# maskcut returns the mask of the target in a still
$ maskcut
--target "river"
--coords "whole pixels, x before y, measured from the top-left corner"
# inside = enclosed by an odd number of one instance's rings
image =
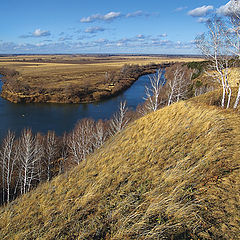
[[[14,104],[0,97],[0,140],[6,135],[8,129],[13,130],[18,136],[24,128],[31,128],[34,133],[40,132],[44,134],[49,130],[54,130],[58,135],[62,135],[65,131],[69,131],[73,128],[77,121],[83,118],[91,118],[95,120],[102,119],[110,119],[113,114],[118,110],[118,106],[121,101],[126,100],[128,108],[135,110],[138,104],[144,103],[143,97],[145,96],[145,86],[150,84],[148,75],[143,75],[133,85],[121,94],[117,96],[101,102],[85,104],[62,104],[40,103],[22,103]],[[0,91],[2,86],[1,75],[0,76]]]

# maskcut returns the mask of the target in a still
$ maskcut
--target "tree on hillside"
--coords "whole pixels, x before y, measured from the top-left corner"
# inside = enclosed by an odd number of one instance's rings
[[[94,148],[99,149],[97,148],[101,147],[106,140],[108,136],[108,134],[106,130],[106,127],[103,121],[102,120],[98,120],[95,125],[95,130],[93,134],[94,134],[94,143],[93,141]]]
[[[19,145],[18,144],[19,165],[20,189],[22,194],[24,194],[29,191],[33,185],[34,181],[38,180],[38,172],[37,168],[38,164],[38,161],[41,161],[43,150],[41,144],[40,145],[30,129],[24,129],[20,138]]]
[[[3,141],[0,152],[0,166],[2,178],[2,202],[9,202],[11,198],[11,190],[13,183],[14,177],[14,173],[16,166],[17,158],[15,144],[15,134],[10,131],[9,130],[7,135]]]
[[[146,104],[146,108],[150,110],[151,111],[156,111],[159,107],[161,102],[160,99],[160,91],[163,85],[162,76],[162,70],[158,70],[157,73],[152,76],[149,76],[150,83],[151,83],[150,87],[146,86],[146,91],[145,89],[146,96],[145,100],[147,101]]]
[[[228,20],[227,22],[228,30],[229,31],[225,32],[225,36],[227,39],[229,46],[230,46],[229,49],[232,54],[238,58],[238,61],[240,61],[240,1],[234,1],[232,0],[230,3],[229,8],[227,14]],[[240,98],[240,78],[238,84],[239,84],[238,93],[234,104],[234,108],[237,108]]]
[[[60,154],[59,163],[59,174],[63,173],[64,171],[65,173],[66,163],[69,155],[68,138],[67,134],[65,131],[63,135],[60,139],[59,144],[59,156]]]
[[[223,32],[226,32],[226,29],[224,25],[222,20],[216,16],[214,16],[213,19],[209,20],[207,23],[208,32],[201,35],[196,38],[196,44],[204,56],[210,61],[208,74],[221,85],[222,89],[222,98],[221,105],[223,109],[225,106],[225,99],[227,96],[227,103],[226,108],[229,108],[231,97],[232,91],[228,81],[229,73],[229,63],[230,57],[228,53],[227,46],[227,42],[224,36]]]
[[[57,137],[54,131],[48,131],[48,132],[45,138],[44,155],[44,163],[45,161],[47,180],[49,181],[51,180],[54,174],[53,171],[56,159],[58,152],[58,146]]]
[[[180,100],[186,99],[189,91],[189,87],[192,81],[191,78],[192,80],[193,71],[186,66],[187,65],[184,66],[180,63],[175,63],[175,64],[169,67],[166,73],[167,83],[166,83],[167,103],[168,106],[175,102],[177,102]]]
[[[126,101],[122,102],[120,102],[119,108],[117,112],[115,113],[110,121],[109,134],[112,136],[124,129],[130,120],[131,119],[127,116],[128,108],[126,104]]]
[[[236,0],[233,0],[229,2],[229,5],[225,14],[227,18],[226,24],[227,26],[227,30],[228,31],[224,32],[225,36],[227,39],[230,46],[230,49],[229,49],[232,54],[236,56],[240,59],[240,1]]]
[[[156,73],[151,76],[149,76],[149,80],[150,82],[149,86],[145,86],[145,92],[146,96],[143,98],[145,101],[146,102],[142,105],[140,107],[139,105],[137,110],[139,114],[143,116],[148,113],[158,110],[161,104],[163,104],[164,100],[162,94],[163,96],[163,87],[165,83],[165,81],[162,77],[163,73],[161,69],[159,69]]]
[[[68,141],[68,146],[74,162],[78,164],[82,161],[86,159],[87,155],[91,153],[92,152],[94,148],[94,143],[93,145],[94,139],[94,128],[95,122],[91,119],[84,119],[80,121],[79,121],[70,135],[69,134]]]
[[[208,32],[197,37],[196,42],[197,47],[201,50],[202,54],[206,57],[211,61],[210,70],[209,74],[219,82],[222,87],[222,101],[221,103],[222,107],[225,107],[225,97],[227,97],[227,101],[226,108],[229,108],[231,99],[231,93],[232,93],[230,85],[228,81],[229,73],[229,68],[232,67],[233,59],[236,58],[240,61],[240,2],[237,0],[231,0],[225,7],[224,14],[224,18],[220,18],[217,16],[215,16],[207,22]],[[239,85],[238,94],[234,104],[235,109],[238,105],[240,97],[240,80]]]

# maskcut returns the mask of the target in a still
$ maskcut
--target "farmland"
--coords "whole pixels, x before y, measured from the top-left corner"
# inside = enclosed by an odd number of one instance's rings
[[[19,55],[15,56],[4,56],[0,57],[0,72],[7,76],[2,92],[2,96],[8,100],[14,102],[46,102],[65,103],[94,102],[117,94],[131,85],[141,75],[154,72],[158,65],[156,64],[168,64],[174,62],[185,62],[201,60],[203,59],[188,57],[151,56],[145,55],[141,56],[135,55]]]

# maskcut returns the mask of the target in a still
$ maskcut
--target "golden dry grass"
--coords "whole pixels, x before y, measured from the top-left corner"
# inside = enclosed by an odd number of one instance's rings
[[[153,62],[158,64],[159,63],[173,62],[180,61],[180,62],[199,61],[203,59],[183,58],[184,57],[175,58],[157,57],[149,56],[92,56],[70,55],[29,55],[31,56],[23,55],[25,56],[4,57],[0,57],[0,68],[5,67],[16,70],[20,73],[19,80],[33,87],[56,88],[60,88],[68,86],[71,84],[76,84],[80,87],[83,87],[87,85],[93,86],[101,83],[105,78],[105,73],[118,70],[125,64],[134,64],[145,65]]]
[[[230,71],[229,81],[231,86],[234,87],[235,87],[239,86],[240,80],[240,67],[236,68],[231,68]]]
[[[70,172],[56,178],[52,182],[46,183],[10,204],[0,209],[0,239],[101,239],[222,239],[235,240],[239,239],[240,215],[240,123],[239,112],[227,111],[202,103],[196,98],[188,101],[178,103],[150,114],[132,123],[122,132],[111,139],[100,149]]]

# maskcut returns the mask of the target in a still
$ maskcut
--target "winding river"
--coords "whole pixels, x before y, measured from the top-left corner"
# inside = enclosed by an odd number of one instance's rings
[[[108,119],[117,111],[119,103],[125,99],[129,108],[135,110],[138,104],[143,103],[143,98],[145,94],[145,85],[149,85],[149,78],[147,74],[139,78],[133,85],[121,94],[117,96],[101,102],[85,104],[54,104],[46,103],[48,104],[40,103],[22,103],[14,104],[0,97],[0,140],[5,136],[8,129],[12,130],[18,135],[20,134],[23,128],[31,128],[35,134],[37,132],[45,133],[49,130],[54,130],[58,135],[62,135],[66,131],[70,131],[78,120],[84,118],[91,118],[96,120],[101,119]],[[2,86],[2,80],[0,82],[0,91]],[[0,74],[0,80],[2,76]]]

